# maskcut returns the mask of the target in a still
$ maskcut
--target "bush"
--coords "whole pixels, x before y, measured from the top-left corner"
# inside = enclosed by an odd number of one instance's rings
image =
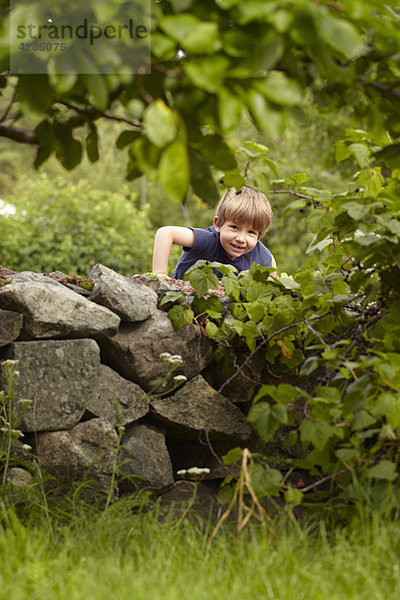
[[[147,216],[147,207],[137,209],[130,191],[110,193],[94,189],[85,179],[74,185],[60,177],[51,179],[43,174],[38,180],[22,179],[13,193],[4,199],[0,207],[0,264],[17,271],[30,270],[41,272],[60,270],[70,274],[87,275],[94,264],[101,263],[125,275],[150,270],[153,240],[153,232]]]

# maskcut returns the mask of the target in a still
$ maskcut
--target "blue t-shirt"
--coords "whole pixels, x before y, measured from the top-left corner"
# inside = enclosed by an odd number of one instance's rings
[[[206,229],[192,228],[195,237],[194,244],[192,248],[183,247],[183,252],[179,258],[173,274],[173,278],[178,279],[183,279],[185,272],[198,260],[216,261],[225,264],[232,265],[237,268],[239,272],[249,269],[253,262],[266,267],[272,267],[272,253],[259,240],[251,251],[232,260],[227,254],[220,243],[220,236],[212,225]],[[214,270],[219,277],[222,275]]]

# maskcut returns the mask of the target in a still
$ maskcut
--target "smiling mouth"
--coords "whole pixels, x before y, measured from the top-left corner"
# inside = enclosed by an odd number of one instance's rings
[[[246,248],[243,246],[239,246],[235,244],[231,243],[231,245],[234,249],[239,250],[243,250]]]

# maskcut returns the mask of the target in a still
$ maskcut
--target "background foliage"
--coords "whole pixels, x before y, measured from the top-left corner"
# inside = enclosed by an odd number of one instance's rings
[[[151,260],[153,241],[153,233],[145,208],[139,209],[135,207],[135,196],[127,190],[118,192],[106,192],[92,187],[89,183],[84,181],[74,184],[61,177],[50,178],[44,175],[35,180],[25,177],[19,179],[13,194],[9,194],[0,209],[4,213],[0,221],[0,256],[2,265],[15,270],[30,270],[41,272],[60,270],[66,273],[87,276],[92,265],[100,262],[126,275],[146,271]]]

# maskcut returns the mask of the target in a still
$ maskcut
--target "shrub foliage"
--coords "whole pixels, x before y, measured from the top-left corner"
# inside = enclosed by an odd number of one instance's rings
[[[222,318],[222,305],[209,290],[217,289],[218,281],[212,269],[216,264],[199,263],[186,275],[195,290],[190,302],[179,297],[169,313],[177,328],[195,318],[202,323],[206,334],[218,343],[217,355],[225,364],[236,365],[230,372],[231,377],[239,374],[255,355],[263,357],[266,381],[260,383],[248,416],[265,442],[269,442],[279,429],[288,447],[299,445],[298,458],[287,458],[287,472],[292,469],[307,471],[312,477],[311,484],[296,483],[275,467],[276,457],[261,456],[253,471],[253,486],[259,497],[284,494],[286,502],[333,509],[344,515],[365,498],[379,507],[400,508],[399,448],[400,444],[400,188],[399,171],[391,156],[372,145],[365,132],[347,131],[347,138],[337,146],[338,159],[345,159],[354,151],[361,166],[355,180],[346,192],[334,195],[315,189],[310,197],[314,206],[308,219],[315,236],[308,247],[309,260],[294,277],[282,273],[275,278],[270,276],[270,270],[254,264],[250,270],[236,274],[233,267],[218,265],[229,301],[227,317]],[[310,189],[297,187],[299,197],[288,207],[296,210]],[[293,406],[304,403],[303,418],[295,420]],[[228,463],[237,459],[241,451],[235,451],[226,458]]]
[[[0,214],[0,264],[16,270],[31,270],[42,272],[60,270],[68,274],[74,273],[86,276],[95,263],[102,263],[125,275],[146,271],[151,261],[153,234],[145,209],[138,210],[129,194],[104,192],[94,188],[83,180],[75,185],[61,178],[50,179],[44,176],[38,180],[25,180],[19,183],[19,189],[12,195],[7,196],[7,204],[3,206],[3,215]]]

